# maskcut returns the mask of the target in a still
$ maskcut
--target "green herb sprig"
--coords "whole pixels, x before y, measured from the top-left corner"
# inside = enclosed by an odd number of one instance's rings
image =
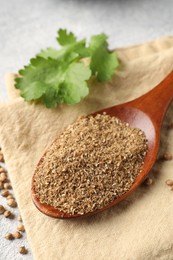
[[[73,105],[80,102],[82,98],[86,97],[89,93],[88,80],[94,75],[98,81],[106,81],[110,80],[119,64],[116,52],[110,52],[108,49],[107,35],[103,34],[92,36],[87,47],[86,39],[78,41],[72,32],[68,32],[64,29],[60,29],[58,32],[57,42],[62,46],[60,50],[49,48],[40,52],[36,57],[31,59],[29,64],[19,71],[19,76],[15,80],[15,87],[20,90],[21,96],[27,101],[40,101],[49,108],[57,107],[57,104],[65,103]],[[89,62],[87,64],[84,62],[84,58],[88,58]]]

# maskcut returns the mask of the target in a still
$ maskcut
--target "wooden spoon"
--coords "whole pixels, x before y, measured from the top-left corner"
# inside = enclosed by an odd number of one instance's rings
[[[160,139],[161,124],[168,107],[171,102],[173,98],[173,72],[171,72],[160,84],[150,91],[142,96],[132,101],[122,104],[115,106],[93,113],[92,115],[101,114],[104,112],[112,116],[116,116],[117,117],[124,122],[128,122],[131,127],[136,127],[142,129],[144,132],[148,141],[148,151],[144,160],[144,164],[140,173],[131,187],[129,191],[128,191],[120,197],[116,199],[107,206],[95,211],[85,214],[81,215],[77,214],[70,214],[62,212],[55,208],[46,204],[42,204],[36,196],[35,192],[34,183],[34,175],[32,181],[32,197],[33,201],[38,209],[43,213],[49,216],[57,218],[73,218],[78,217],[89,216],[105,210],[113,206],[121,201],[131,194],[142,182],[144,180],[154,164],[155,163],[159,147]]]

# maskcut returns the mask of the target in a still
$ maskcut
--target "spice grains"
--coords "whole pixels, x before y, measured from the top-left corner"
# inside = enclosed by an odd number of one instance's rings
[[[147,141],[145,135],[140,129],[134,128],[130,128],[128,124],[121,121],[115,117],[112,117],[105,114],[97,114],[94,118],[93,116],[83,117],[79,119],[73,124],[68,127],[50,147],[42,158],[36,169],[34,177],[34,182],[36,195],[41,203],[45,203],[54,207],[65,213],[74,214],[82,214],[94,211],[108,205],[111,202],[129,190],[140,171],[145,156],[147,151]]]

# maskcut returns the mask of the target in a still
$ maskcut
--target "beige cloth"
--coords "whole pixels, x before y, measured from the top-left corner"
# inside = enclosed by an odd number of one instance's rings
[[[14,88],[14,74],[9,74],[6,79],[10,103],[0,105],[0,139],[14,190],[26,229],[28,238],[35,260],[107,260],[173,260],[173,194],[164,183],[167,178],[173,178],[173,161],[157,162],[151,174],[155,182],[150,188],[142,185],[128,198],[114,207],[100,214],[84,219],[63,220],[47,217],[38,211],[31,200],[31,178],[37,163],[43,152],[63,129],[80,115],[85,114],[129,100],[136,98],[151,89],[165,77],[173,68],[173,37],[165,37],[154,42],[118,50],[119,56],[122,60],[121,68],[109,84],[96,84],[91,81],[91,95],[76,106],[61,105],[56,109],[46,109],[41,105],[27,104],[18,96],[18,92]],[[167,113],[162,131],[161,144],[162,152],[167,151],[173,152],[173,130],[168,130],[167,125],[173,118],[173,104]]]

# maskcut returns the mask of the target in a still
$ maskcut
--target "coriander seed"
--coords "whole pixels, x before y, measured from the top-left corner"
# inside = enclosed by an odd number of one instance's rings
[[[144,183],[146,184],[144,185],[151,186],[149,185],[153,184],[153,180],[149,177],[146,178]]]
[[[5,210],[4,206],[0,205],[0,214],[2,214],[6,211]]]
[[[5,172],[1,172],[3,173],[0,173],[0,181],[4,182],[5,181],[7,180],[7,176]]]
[[[24,225],[20,224],[22,225],[18,225],[17,230],[22,232],[26,232],[25,231]]]
[[[172,154],[167,152],[165,154],[164,152],[163,159],[166,160],[172,160]]]
[[[169,179],[168,180],[167,179],[165,183],[169,186],[173,186],[173,180]]]
[[[18,219],[17,217],[18,221],[22,222],[22,218],[21,215],[18,215]]]
[[[1,195],[4,197],[6,197],[10,194],[8,190],[2,190]]]
[[[0,166],[0,173],[5,172],[6,174],[6,169]]]
[[[4,213],[4,216],[7,218],[12,218],[13,214],[9,211],[7,209]]]
[[[17,232],[13,233],[13,237],[16,239],[20,239],[22,236],[22,235],[19,231],[15,231]]]
[[[14,239],[13,234],[9,233],[8,232],[5,236],[6,239],[9,240],[13,240]]]
[[[22,254],[27,254],[28,252],[28,250],[24,247],[26,246],[21,246],[19,249],[19,253]]]
[[[7,198],[6,196],[7,200],[12,199],[14,199],[13,195],[9,194],[11,195],[8,195]]]
[[[4,187],[4,185],[2,181],[0,181],[0,189],[3,189]]]
[[[7,182],[8,183],[4,183],[4,189],[11,189],[12,188],[11,184]]]
[[[4,163],[4,157],[2,153],[0,153],[0,162]]]
[[[17,203],[16,203],[15,199],[8,199],[7,202],[8,206],[12,207],[14,207],[12,208],[17,207]]]

